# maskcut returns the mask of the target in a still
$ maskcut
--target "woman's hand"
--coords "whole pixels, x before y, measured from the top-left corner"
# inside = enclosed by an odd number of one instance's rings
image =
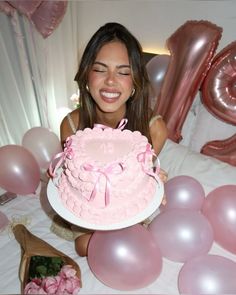
[[[168,173],[162,169],[160,169],[159,174],[159,176],[161,180],[163,183],[167,182],[168,178]]]
[[[159,174],[159,176],[162,182],[165,183],[167,182],[168,178],[168,173],[162,169],[160,169]],[[165,205],[166,205],[167,202],[165,192],[163,196],[162,203],[160,204]]]

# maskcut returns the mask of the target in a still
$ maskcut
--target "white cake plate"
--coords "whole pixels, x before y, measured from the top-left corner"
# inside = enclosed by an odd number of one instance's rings
[[[132,217],[122,221],[118,223],[110,224],[93,224],[86,221],[77,217],[68,209],[63,205],[58,193],[58,190],[52,180],[49,181],[47,188],[47,193],[48,199],[52,207],[62,218],[75,225],[79,226],[83,228],[94,230],[113,230],[125,228],[134,225],[143,221],[153,214],[157,210],[161,203],[163,198],[164,192],[164,186],[161,182],[157,187],[155,195],[153,199],[149,204],[143,211]]]

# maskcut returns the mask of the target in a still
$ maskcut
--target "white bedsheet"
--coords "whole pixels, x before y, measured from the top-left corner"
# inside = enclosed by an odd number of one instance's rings
[[[9,219],[23,222],[27,222],[27,227],[31,232],[65,253],[75,260],[81,267],[83,287],[79,294],[178,294],[177,280],[179,271],[183,264],[170,261],[163,257],[163,268],[161,273],[155,282],[145,288],[130,292],[114,290],[106,286],[97,279],[90,270],[86,258],[78,257],[75,252],[73,243],[60,238],[50,231],[52,210],[49,204],[45,193],[47,184],[43,183],[40,186],[36,195],[19,196],[5,205],[0,207],[0,211],[6,214]],[[236,185],[236,167],[234,167],[208,157],[190,151],[185,147],[174,143],[168,140],[160,156],[161,165],[169,174],[169,178],[179,175],[189,175],[200,181],[204,188],[206,194],[216,187],[226,184],[232,184]],[[9,227],[0,233],[0,261],[1,265],[0,286],[0,294],[20,294],[20,282],[18,277],[18,273],[20,260],[20,246],[14,237]],[[214,243],[209,253],[220,255],[231,259],[236,262],[236,255],[233,254],[223,249],[218,245]]]

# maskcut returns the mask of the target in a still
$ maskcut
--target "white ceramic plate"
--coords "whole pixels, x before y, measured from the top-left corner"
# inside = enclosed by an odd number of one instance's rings
[[[164,192],[164,188],[163,184],[157,185],[156,195],[147,207],[143,211],[132,217],[126,220],[122,220],[120,223],[108,224],[105,225],[101,224],[92,224],[84,220],[77,217],[68,209],[63,205],[59,196],[57,188],[51,179],[49,181],[47,188],[47,193],[48,199],[53,209],[63,218],[71,223],[76,225],[87,229],[98,230],[112,230],[125,228],[141,222],[150,216],[157,210],[160,205],[163,198]]]

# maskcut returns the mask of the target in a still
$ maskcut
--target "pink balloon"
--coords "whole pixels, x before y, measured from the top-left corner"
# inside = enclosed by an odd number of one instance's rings
[[[180,209],[173,209],[162,212],[153,220],[149,226],[149,229],[153,235],[157,244],[161,251],[162,255],[170,260],[180,262],[184,262],[191,258],[208,252],[212,246],[213,240],[213,231],[210,224],[203,214],[199,211]]]
[[[32,13],[34,13],[38,7],[43,1],[41,0],[27,1],[29,0],[16,0],[14,1],[12,0],[7,2],[9,3],[14,7],[22,14],[24,14],[29,17]]]
[[[120,230],[110,231],[96,231],[91,238],[88,249],[88,262],[91,269],[95,276],[106,285],[112,288],[120,290],[133,290],[145,287],[153,282],[160,274],[162,267],[162,258],[159,249],[150,233],[146,228],[139,224]]]
[[[152,88],[150,92],[151,92],[150,97],[151,95],[151,105],[154,107],[158,98],[165,75],[167,70],[170,58],[170,55],[166,55],[162,54],[164,55],[157,55],[150,59],[146,66],[147,71]]]
[[[226,139],[222,140],[215,140],[207,142],[201,149],[201,153],[202,153],[206,155],[211,156],[221,161],[228,163],[233,166],[236,166],[236,134],[235,134],[230,137]]]
[[[43,127],[36,127],[29,129],[24,135],[22,141],[22,145],[26,148],[33,154],[41,169],[47,169],[54,156],[58,153],[62,151],[61,143],[60,143],[59,139],[56,134]]]
[[[236,185],[225,185],[217,188],[210,192],[204,202],[202,210],[203,213],[207,218],[211,224],[214,232],[214,238],[217,243],[224,248],[229,251],[236,254]]]
[[[194,178],[190,176],[180,175],[168,180],[165,185],[166,204],[160,209],[164,210],[178,208],[187,209],[200,210],[203,204],[205,198],[205,194],[204,189],[200,182]]]
[[[0,161],[1,165],[0,174],[0,187],[7,191],[23,195],[27,194],[34,193],[39,184],[40,180],[40,171],[39,166],[33,155],[25,148],[21,146],[15,145],[7,145],[0,148]]]
[[[42,1],[42,2],[35,12],[34,12],[30,18],[39,32],[40,32],[43,37],[46,38],[57,28],[59,24],[62,20],[66,12],[68,1]]]
[[[201,255],[190,260],[185,263],[181,269],[179,273],[178,280],[178,286],[180,294],[236,294],[236,263],[233,261],[224,257],[216,255]]]
[[[234,41],[217,54],[215,58],[213,59],[211,67],[206,77],[202,86],[202,101],[205,107],[215,116],[223,121],[231,124],[236,125],[236,89],[235,85],[236,79],[236,41]]]
[[[12,5],[9,4],[5,1],[0,1],[0,11],[4,12],[7,16],[11,16],[11,18],[14,14],[16,10],[15,9]]]

